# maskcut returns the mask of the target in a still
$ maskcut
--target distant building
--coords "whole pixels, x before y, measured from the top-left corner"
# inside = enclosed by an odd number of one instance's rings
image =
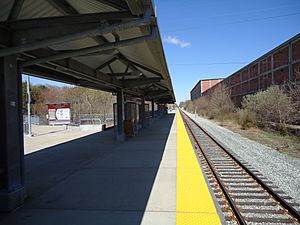
[[[223,80],[223,78],[216,78],[214,79],[209,79],[199,80],[199,81],[194,87],[191,91],[190,93],[191,95],[191,100],[193,101],[203,95],[201,94],[210,88],[217,84]]]
[[[291,82],[295,84],[300,84],[300,34],[297,35],[288,40],[255,60],[224,79],[221,83],[225,85],[230,89],[231,97],[236,106],[240,106],[244,95],[253,94],[259,91],[267,89],[270,85],[282,85]],[[205,96],[210,95],[214,88],[204,91],[201,88],[201,95]],[[195,96],[198,96],[195,91]],[[193,94],[192,100],[194,98]],[[193,92],[194,88],[191,93]]]

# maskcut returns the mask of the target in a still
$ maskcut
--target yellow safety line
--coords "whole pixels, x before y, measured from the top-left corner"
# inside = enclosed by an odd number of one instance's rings
[[[209,225],[219,225],[221,223],[214,204],[195,154],[191,143],[179,112],[177,112],[177,164],[176,197],[176,225],[194,225],[198,224]]]

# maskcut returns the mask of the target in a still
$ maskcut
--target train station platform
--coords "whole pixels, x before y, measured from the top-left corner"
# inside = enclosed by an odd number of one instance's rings
[[[220,224],[219,220],[196,158],[179,114],[170,113],[154,120],[150,127],[141,130],[138,136],[129,139],[124,142],[117,142],[112,139],[113,130],[104,131],[51,147],[25,156],[27,198],[23,206],[10,214],[0,214],[0,225],[32,225],[41,224],[45,225],[86,224],[108,225],[117,224],[140,225],[161,224],[165,225],[184,224],[209,224]]]

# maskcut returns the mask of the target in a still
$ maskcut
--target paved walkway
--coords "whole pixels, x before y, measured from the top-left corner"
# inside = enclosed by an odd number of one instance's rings
[[[92,130],[82,130],[78,127],[72,126],[68,126],[68,130],[64,125],[59,126],[39,125],[32,125],[32,132],[34,136],[32,137],[24,136],[24,150],[25,154],[27,154],[46,148],[69,141],[77,139],[91,134],[96,133],[96,131]]]
[[[169,114],[161,119],[157,119],[149,128],[141,130],[138,136],[122,143],[113,141],[112,136],[112,130],[94,134],[51,147],[26,155],[25,160],[27,188],[28,197],[24,206],[15,212],[8,215],[0,215],[0,225],[33,225],[37,224],[50,225],[64,225],[68,224],[77,225],[101,224],[105,225],[120,224],[124,225],[153,224],[175,224],[176,196],[176,123],[175,114]]]

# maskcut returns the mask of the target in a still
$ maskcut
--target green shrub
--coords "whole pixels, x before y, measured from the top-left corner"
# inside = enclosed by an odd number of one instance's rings
[[[266,122],[270,121],[278,123],[287,123],[292,117],[295,111],[292,101],[291,97],[290,97],[282,90],[277,86],[270,86],[267,90],[259,92],[253,95],[248,95],[244,97],[242,104],[242,108],[254,114],[255,122],[258,126],[260,124],[264,125]]]
[[[279,123],[277,124],[276,125],[276,129],[280,135],[284,136],[288,135],[288,130],[285,124]]]
[[[246,109],[240,109],[238,112],[239,116],[239,120],[238,121],[240,125],[241,125],[243,129],[247,129],[251,127],[255,126],[256,123],[254,122],[256,121],[255,114],[252,112]]]
[[[231,121],[237,123],[238,123],[239,119],[239,115],[238,112],[234,111],[234,112],[221,113],[215,116],[215,119],[221,122],[226,121]]]

